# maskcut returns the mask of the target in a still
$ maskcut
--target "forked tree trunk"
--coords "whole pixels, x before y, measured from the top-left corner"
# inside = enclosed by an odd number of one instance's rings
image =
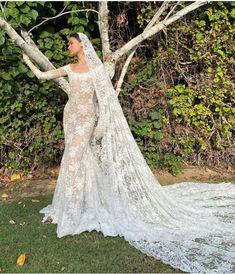
[[[110,49],[109,32],[108,13],[109,13],[107,1],[99,1],[99,13],[98,24],[102,43],[103,61],[106,68],[109,73],[111,80],[115,73],[115,67],[117,62],[123,55],[127,55],[127,58],[117,84],[117,92],[120,92],[124,77],[136,49],[143,41],[161,31],[165,28],[185,15],[203,5],[207,4],[210,1],[196,1],[172,15],[171,14],[177,5],[176,3],[167,15],[164,20],[160,21],[160,17],[165,10],[170,6],[170,1],[164,1],[161,7],[156,12],[152,19],[143,32],[126,43],[125,45],[113,52]],[[5,31],[15,44],[15,45],[19,47],[45,71],[55,68],[49,60],[38,48],[27,32],[21,31],[22,38],[1,16],[0,18],[0,28]],[[52,80],[58,84],[65,92],[69,87],[68,82],[62,77]]]

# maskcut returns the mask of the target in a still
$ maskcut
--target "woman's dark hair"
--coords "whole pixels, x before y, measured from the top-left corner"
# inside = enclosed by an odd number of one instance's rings
[[[81,41],[81,40],[78,33],[75,33],[69,37],[73,37],[76,38],[80,43]]]

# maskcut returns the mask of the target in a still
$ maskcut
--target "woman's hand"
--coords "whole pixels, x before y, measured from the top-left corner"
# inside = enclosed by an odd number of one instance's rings
[[[41,71],[39,70],[38,69],[31,61],[29,57],[24,53],[23,54],[23,58],[25,62],[34,74],[38,79],[43,79],[39,76],[41,76]]]

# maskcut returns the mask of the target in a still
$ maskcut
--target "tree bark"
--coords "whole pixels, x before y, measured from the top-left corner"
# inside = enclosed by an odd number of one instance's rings
[[[169,18],[160,22],[144,31],[139,35],[137,36],[127,43],[121,48],[112,53],[114,61],[116,61],[122,56],[132,49],[138,44],[139,44],[148,38],[152,37],[152,36],[179,19],[190,12],[198,8],[203,5],[204,5],[209,2],[207,1],[198,1],[189,5],[176,13]]]
[[[46,71],[52,69],[56,69],[53,65],[49,60],[38,48],[27,32],[25,32],[21,31],[21,36],[22,34],[23,38],[11,27],[9,23],[7,23],[1,16],[0,18],[0,28],[4,30],[8,35],[16,46],[20,47],[22,50],[22,54],[23,52],[27,55],[38,64],[42,69]],[[52,79],[59,87],[67,93],[68,93],[69,88],[69,84],[67,80],[65,78],[61,77],[61,78]]]
[[[124,80],[125,75],[127,71],[128,67],[135,52],[138,47],[138,45],[136,45],[127,58],[123,67],[119,78],[117,83],[116,90],[118,95],[120,93],[122,84]],[[168,8],[169,4],[169,2],[164,2],[157,12],[155,14],[147,26],[144,31],[146,31],[160,20],[160,17],[164,11]]]
[[[105,63],[106,67],[110,70],[109,71],[110,76],[112,79],[115,73],[115,66],[118,60],[124,55],[135,48],[145,40],[151,37],[155,34],[159,32],[171,24],[190,12],[208,3],[210,1],[196,1],[181,10],[177,12],[173,15],[167,19],[168,15],[163,21],[157,22],[160,16],[157,12],[154,16],[150,22],[149,26],[140,34],[128,42],[123,46],[119,49],[114,52],[110,53],[109,59]],[[167,3],[168,5],[169,1],[165,1],[166,4],[161,7],[160,8],[159,14],[161,14],[161,9],[164,11],[167,7]],[[119,88],[119,92],[121,83],[124,78],[125,74],[126,73],[122,72],[121,75],[122,78],[118,84]],[[100,6],[100,9],[105,8],[104,4]],[[126,61],[130,63],[130,59]],[[125,66],[126,71],[128,66]],[[133,51],[131,54],[132,54],[133,57]],[[101,10],[98,12],[102,12]]]
[[[112,79],[115,73],[115,67],[117,62],[123,55],[128,54],[119,79],[117,83],[118,94],[120,92],[122,83],[128,67],[137,47],[145,40],[151,37],[182,17],[192,11],[208,3],[210,1],[196,1],[181,10],[170,16],[177,4],[173,8],[168,14],[164,20],[159,21],[160,16],[168,7],[170,1],[165,1],[153,17],[150,22],[141,34],[132,39],[119,49],[114,52],[112,52],[110,48],[109,35],[108,13],[109,13],[107,1],[100,1],[99,5],[98,22],[102,44],[103,60],[105,67],[106,67],[111,79]],[[29,35],[25,32],[20,33],[24,38],[24,39],[2,18],[0,16],[0,27],[8,34],[15,44],[19,46],[22,50],[42,68],[46,70],[55,68],[48,59],[37,47]],[[52,80],[63,89],[68,89],[69,87],[68,82],[63,77]]]

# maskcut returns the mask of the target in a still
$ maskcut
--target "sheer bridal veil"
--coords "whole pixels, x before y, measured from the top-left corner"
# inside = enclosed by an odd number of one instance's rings
[[[132,245],[146,254],[187,272],[213,272],[222,273],[235,272],[235,230],[234,223],[235,191],[234,184],[230,183],[209,184],[205,183],[187,182],[166,186],[161,186],[153,174],[146,162],[132,134],[119,102],[113,85],[104,65],[97,55],[90,41],[86,35],[79,32],[79,36],[83,44],[86,59],[93,82],[97,99],[96,103],[99,110],[98,123],[91,141],[91,148],[100,170],[100,177],[97,181],[99,194],[102,203],[102,207],[106,209],[108,222],[104,235],[121,235]]]

